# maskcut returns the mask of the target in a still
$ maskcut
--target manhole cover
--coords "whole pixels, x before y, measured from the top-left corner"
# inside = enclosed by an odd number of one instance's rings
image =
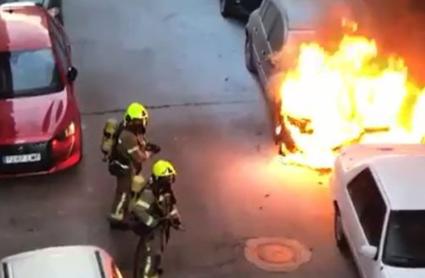
[[[292,249],[282,245],[278,244],[263,244],[258,246],[257,247],[257,252],[258,256],[262,261],[266,261],[266,262],[278,264],[279,263],[286,263],[293,260],[295,255]]]
[[[251,239],[246,242],[245,251],[245,256],[247,260],[263,270],[274,272],[290,272],[296,270],[297,268],[311,259],[311,251],[296,240],[283,238],[259,238],[257,239]]]

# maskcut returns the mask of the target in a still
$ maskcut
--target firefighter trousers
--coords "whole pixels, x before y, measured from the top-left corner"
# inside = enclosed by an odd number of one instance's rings
[[[149,236],[144,237],[140,237],[135,256],[135,261],[134,278],[157,278],[161,273],[161,265],[163,253],[164,245],[163,241],[164,239],[164,234],[162,228],[157,228],[151,232]]]
[[[116,189],[112,205],[111,214],[111,218],[118,221],[122,221],[126,215],[131,195],[132,174],[122,176],[118,177],[117,176]]]

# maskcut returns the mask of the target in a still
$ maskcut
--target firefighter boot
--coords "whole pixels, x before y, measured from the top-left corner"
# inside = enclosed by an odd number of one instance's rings
[[[109,219],[110,224],[111,228],[117,228],[120,226],[124,219],[125,215],[125,211],[124,207],[126,202],[127,196],[126,192],[125,194],[124,192],[121,196],[120,200],[114,211],[110,214]]]

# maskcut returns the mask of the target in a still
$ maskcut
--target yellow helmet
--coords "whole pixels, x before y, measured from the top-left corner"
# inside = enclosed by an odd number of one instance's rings
[[[136,102],[133,102],[127,107],[125,115],[125,120],[127,121],[138,120],[142,121],[144,126],[146,126],[149,116],[147,109],[140,103]]]
[[[152,174],[155,178],[159,178],[166,177],[175,176],[177,173],[173,165],[168,161],[162,160],[158,160],[160,161],[155,162],[152,167]]]

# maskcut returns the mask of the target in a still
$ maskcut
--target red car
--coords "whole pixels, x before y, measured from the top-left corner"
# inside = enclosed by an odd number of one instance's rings
[[[61,25],[50,16],[46,10],[41,7],[29,5],[9,5],[0,5],[0,176],[41,174],[54,172],[65,169],[78,164],[82,157],[81,118],[74,92],[74,82],[77,76],[77,70],[72,66],[70,44]]]

